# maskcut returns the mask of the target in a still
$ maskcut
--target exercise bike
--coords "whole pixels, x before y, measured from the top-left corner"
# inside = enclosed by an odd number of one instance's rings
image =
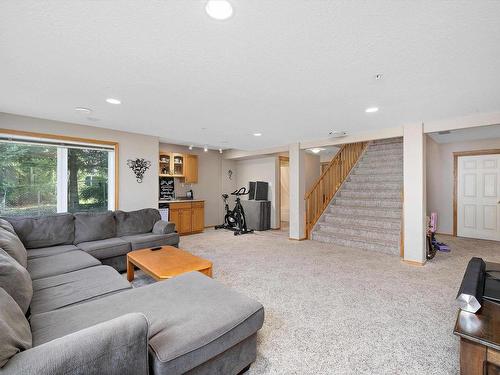
[[[247,195],[249,194],[245,186],[231,193],[231,195],[236,196],[235,202],[235,206],[232,211],[229,207],[228,200],[229,197],[228,194],[221,194],[224,202],[226,214],[225,215],[223,224],[215,226],[215,229],[225,229],[232,230],[235,236],[244,234],[253,233],[253,229],[248,229],[247,226],[246,219],[243,207],[241,204],[240,196]]]

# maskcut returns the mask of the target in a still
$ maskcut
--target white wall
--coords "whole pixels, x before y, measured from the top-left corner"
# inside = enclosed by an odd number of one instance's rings
[[[0,128],[50,134],[87,138],[106,141],[119,142],[119,209],[126,210],[132,210],[150,207],[158,208],[158,155],[159,139],[155,137],[75,124],[15,115],[0,113]],[[146,172],[142,183],[137,183],[135,176],[127,165],[127,160],[136,158],[143,158],[152,162],[150,169]]]
[[[427,215],[435,211],[438,215],[438,219],[437,232],[445,234],[452,234],[453,226],[453,152],[493,149],[500,149],[500,138],[462,142],[446,143],[436,143],[431,137],[427,136]]]
[[[201,199],[205,200],[205,226],[212,226],[223,223],[223,204],[221,196],[223,192],[229,193],[235,190],[236,178],[236,162],[231,160],[223,160],[222,156],[218,151],[210,150],[206,153],[200,148],[195,148],[192,150],[185,146],[172,144],[160,143],[160,151],[165,152],[176,152],[188,154],[198,155],[198,183],[194,184],[184,184],[181,179],[175,179],[175,188],[176,196],[185,196],[187,190],[193,190],[195,199]],[[230,180],[227,173],[228,168],[233,171],[232,179]]]
[[[306,153],[304,159],[305,165],[305,187],[306,193],[310,189],[320,176],[321,170],[320,156],[312,154]]]
[[[270,156],[268,157],[256,158],[240,160],[236,161],[237,177],[236,179],[238,188],[243,186],[248,187],[250,181],[264,181],[269,183],[268,200],[271,200],[271,228],[278,228],[280,223],[279,222],[278,191],[279,187],[277,185],[279,174],[279,160],[277,156]]]

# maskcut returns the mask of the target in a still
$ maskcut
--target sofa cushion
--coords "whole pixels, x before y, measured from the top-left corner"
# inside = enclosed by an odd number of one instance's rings
[[[130,312],[139,312],[144,314],[150,323],[149,340],[151,351],[151,365],[156,369],[155,373],[184,373],[230,348],[259,330],[263,323],[263,308],[261,304],[197,272],[191,272],[167,281],[129,290],[75,306],[40,314],[34,314],[31,319],[34,346],[39,345],[57,338]]]
[[[17,303],[25,315],[28,310],[33,295],[32,282],[28,271],[2,249],[0,249],[0,287],[4,289]]]
[[[131,246],[132,250],[142,249],[144,248],[160,246],[171,245],[177,245],[179,242],[179,235],[176,233],[164,234],[160,234],[146,233],[144,234],[139,234],[120,237],[125,241],[129,242]]]
[[[0,247],[13,258],[21,265],[26,268],[27,264],[27,253],[25,248],[23,244],[20,240],[17,235],[11,233],[11,232],[4,229],[0,228]]]
[[[32,347],[32,336],[29,323],[18,305],[10,295],[0,287],[0,306],[2,307],[0,310],[0,367],[4,366],[10,358],[21,351],[28,349]]]
[[[113,212],[101,212],[97,213],[91,212],[87,212],[83,213],[74,213],[75,223],[75,236],[74,243],[77,244],[84,242],[99,240],[115,237],[116,229],[116,224]]]
[[[77,250],[72,251],[39,258],[29,259],[27,268],[33,281],[34,280],[46,277],[58,275],[102,264],[97,259],[88,254],[83,251]]]
[[[96,266],[60,275],[34,280],[33,285],[34,293],[31,305],[31,314],[35,314],[54,310],[90,300],[102,297],[106,295],[131,288],[131,284],[127,280],[111,267],[107,266]]]
[[[12,233],[12,234],[16,234],[16,233],[11,223],[8,221],[4,219],[0,218],[0,228],[4,229]]]
[[[71,251],[78,250],[78,248],[74,245],[60,245],[56,246],[46,247],[42,248],[30,249],[27,250],[27,255],[28,259],[33,259],[48,256],[59,254]]]
[[[151,232],[155,223],[161,219],[159,211],[155,209],[150,208],[127,212],[121,211],[119,210],[115,211],[116,225],[116,236],[118,237]]]
[[[65,244],[72,244],[74,240],[74,219],[72,214],[68,213],[62,213],[64,214],[47,215],[36,217],[10,217],[6,218],[12,225],[14,229],[26,248],[39,248]]]
[[[99,259],[104,259],[112,257],[124,255],[128,253],[131,249],[130,243],[123,240],[119,238],[109,238],[109,239],[87,242],[78,243],[78,247],[82,250]]]

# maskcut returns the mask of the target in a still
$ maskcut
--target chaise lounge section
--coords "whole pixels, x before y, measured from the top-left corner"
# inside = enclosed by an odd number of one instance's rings
[[[0,332],[0,367],[3,355],[9,357],[0,369],[0,374],[219,374],[237,374],[249,366],[256,358],[256,336],[263,323],[264,311],[261,304],[222,285],[198,272],[187,273],[170,280],[134,289],[112,266],[102,264],[104,259],[122,271],[120,257],[126,256],[117,251],[107,253],[101,246],[100,251],[93,252],[80,248],[81,243],[97,242],[112,239],[126,240],[132,250],[136,246],[163,244],[159,240],[178,241],[174,226],[156,219],[159,215],[155,212],[91,214],[82,219],[79,214],[48,217],[0,220],[0,246],[7,249],[0,251],[0,304],[9,314],[0,313],[0,325],[9,328]],[[111,216],[116,220],[115,237],[97,238],[110,235],[111,229],[105,226]],[[9,332],[20,332],[16,338],[8,337]],[[69,219],[71,215],[74,219],[73,235]],[[140,216],[146,216],[150,221],[135,220]],[[101,228],[100,234],[90,233]]]

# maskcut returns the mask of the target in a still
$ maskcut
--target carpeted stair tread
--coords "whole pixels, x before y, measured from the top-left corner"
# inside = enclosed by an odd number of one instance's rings
[[[371,198],[361,198],[343,197],[341,196],[334,199],[333,205],[338,205],[354,207],[358,207],[393,208],[402,208],[402,203],[400,199],[380,198],[375,199]]]
[[[401,193],[400,189],[382,189],[362,190],[344,189],[337,194],[341,197],[360,198],[385,199],[401,199]]]
[[[388,242],[371,239],[368,241],[365,239],[359,237],[348,235],[345,236],[341,235],[332,235],[331,233],[320,231],[315,231],[313,234],[313,240],[319,240],[322,242],[326,242],[335,244],[346,247],[363,249],[366,250],[378,251],[395,255],[399,253],[398,242]]]
[[[389,189],[401,191],[403,186],[403,182],[382,182],[372,181],[368,182],[346,181],[342,187],[342,189],[353,190],[374,190]]]
[[[378,222],[387,223],[396,223],[400,224],[401,220],[400,218],[382,217],[378,217],[359,215],[354,217],[352,216],[346,216],[344,217],[340,215],[334,215],[330,213],[325,213],[323,217],[328,218],[333,217],[338,218],[356,220],[362,220]]]
[[[401,209],[384,209],[371,207],[367,207],[340,205],[331,205],[328,209],[330,213],[335,214],[339,214],[356,215],[378,217],[397,218],[401,218]]]
[[[400,232],[400,229],[394,229],[383,227],[378,227],[362,226],[360,225],[354,226],[350,224],[342,224],[323,222],[319,222],[319,230],[322,231],[333,232],[337,230],[341,230],[352,231],[353,233],[357,233],[356,236],[364,238],[369,238],[369,235],[364,235],[365,233],[368,234],[370,233],[386,235],[399,236]]]

